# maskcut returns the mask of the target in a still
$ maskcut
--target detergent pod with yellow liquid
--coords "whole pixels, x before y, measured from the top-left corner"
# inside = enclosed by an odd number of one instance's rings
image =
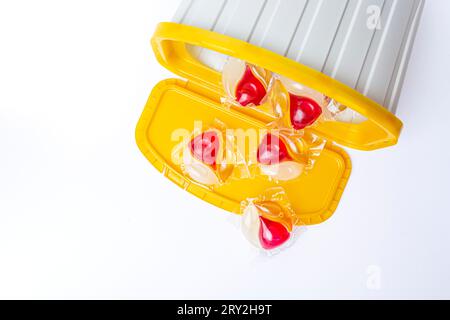
[[[319,121],[330,120],[330,115],[327,111],[325,103],[326,101],[325,96],[319,92],[283,76],[277,75],[274,82],[272,94],[277,96],[273,98],[274,103],[274,111],[280,120],[278,126],[280,127],[291,128],[296,131],[301,131],[318,124]]]
[[[152,91],[136,129],[136,141],[143,154],[151,164],[173,182],[196,197],[228,212],[240,215],[244,234],[256,247],[269,252],[287,247],[300,227],[321,224],[329,219],[337,209],[351,173],[352,166],[349,155],[340,146],[367,151],[385,148],[397,144],[403,123],[394,115],[413,40],[423,6],[423,0],[385,1],[381,23],[383,30],[367,28],[364,9],[359,11],[360,2],[326,1],[318,7],[315,2],[282,1],[275,11],[273,5],[262,6],[259,11],[249,9],[258,2],[251,0],[239,2],[239,10],[234,10],[234,2],[187,0],[182,3],[173,22],[159,23],[152,39],[152,47],[158,62],[179,77],[161,81]],[[255,142],[243,148],[235,148],[236,131],[243,133],[247,140]],[[201,122],[201,130],[195,130],[197,122]],[[226,127],[216,125],[217,119]],[[257,17],[272,17],[269,21]]]
[[[272,101],[275,101],[274,110],[279,118],[283,119],[282,126],[291,126],[296,130],[302,130],[312,126],[316,125],[321,121],[334,121],[351,124],[361,124],[368,119],[354,110],[345,106],[337,101],[319,92],[283,76],[276,75],[276,81],[273,86],[272,94],[277,94],[279,98],[272,98]]]
[[[282,188],[272,188],[267,190],[256,198],[247,199],[242,202],[242,212],[241,229],[246,239],[256,248],[267,252],[276,253],[293,243],[296,233],[302,224],[294,213],[286,194]]]
[[[221,101],[227,106],[233,107],[252,108],[256,108],[269,114],[272,114],[272,101],[269,100],[274,96],[271,93],[273,76],[271,72],[265,69],[248,63],[242,60],[230,57],[224,65],[222,73],[222,82],[225,94]]]
[[[257,165],[262,175],[277,183],[282,182],[288,182],[297,179],[309,171],[313,169],[315,162],[319,157],[326,143],[326,141],[315,135],[309,132],[304,133],[300,135],[291,130],[273,129],[261,136],[261,141],[258,147],[257,154]]]
[[[205,187],[214,188],[227,183],[230,178],[242,178],[248,176],[243,158],[239,151],[235,146],[234,137],[228,130],[225,124],[216,118],[211,125],[206,126],[201,122],[195,122],[194,130],[183,138],[181,143],[175,147],[172,156],[174,163],[178,163],[185,177]]]

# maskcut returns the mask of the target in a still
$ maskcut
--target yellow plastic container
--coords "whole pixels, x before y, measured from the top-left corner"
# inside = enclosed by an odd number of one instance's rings
[[[179,128],[192,131],[194,121],[212,122],[217,118],[234,128],[251,129],[262,129],[274,119],[254,109],[229,109],[221,105],[220,98],[224,94],[221,82],[221,75],[193,58],[188,52],[186,45],[198,46],[232,56],[267,69],[321,92],[360,113],[369,120],[361,124],[351,124],[335,122],[322,123],[312,130],[318,135],[329,141],[312,171],[296,180],[279,184],[284,188],[300,221],[306,224],[318,224],[330,218],[337,207],[351,172],[351,163],[347,154],[332,142],[362,150],[372,150],[396,144],[402,127],[401,121],[383,107],[343,84],[319,72],[270,51],[230,37],[194,27],[173,23],[160,23],[151,42],[158,61],[165,67],[186,80],[171,79],[160,82],[152,92],[136,129],[136,140],[141,151],[154,166],[172,181],[199,198],[230,212],[239,213],[241,200],[256,197],[267,189],[276,185],[262,178],[234,180],[213,190],[199,185],[183,175],[180,168],[172,160],[172,152],[179,141],[172,140],[172,133]]]

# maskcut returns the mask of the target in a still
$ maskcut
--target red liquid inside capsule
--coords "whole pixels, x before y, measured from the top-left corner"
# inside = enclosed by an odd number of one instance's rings
[[[280,223],[269,220],[263,217],[260,217],[261,226],[260,231],[260,241],[263,248],[267,250],[271,250],[279,247],[288,241],[290,237],[290,234],[286,227]]]
[[[264,85],[253,73],[251,67],[247,65],[244,74],[242,78],[238,84],[236,90],[236,98],[240,105],[244,107],[253,104],[251,105],[259,106],[266,95],[267,91]]]
[[[288,152],[286,144],[278,137],[272,134],[267,134],[259,147],[257,157],[258,162],[264,165],[275,165],[280,163],[284,161],[292,160]]]
[[[218,134],[212,131],[210,132],[206,132],[194,138],[190,143],[190,149],[193,156],[198,160],[202,162],[215,168],[218,154],[220,145]]]
[[[291,122],[293,126],[296,130],[301,130],[315,123],[322,114],[322,108],[313,100],[309,98],[305,97],[297,96],[290,93],[290,110]]]

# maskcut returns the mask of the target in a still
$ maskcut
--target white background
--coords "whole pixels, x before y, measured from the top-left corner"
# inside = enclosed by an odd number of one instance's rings
[[[450,2],[446,0],[428,0],[423,17],[399,108],[399,117],[406,123],[399,146],[370,153],[349,150],[355,168],[341,203],[334,217],[326,223],[309,229],[291,249],[271,258],[256,256],[230,220],[230,215],[186,193],[160,175],[139,152],[134,140],[134,129],[152,86],[171,74],[156,63],[150,48],[149,40],[158,22],[171,19],[179,1],[105,1],[25,1],[0,1],[0,298],[341,298],[450,298],[450,152],[448,147],[450,135]],[[380,285],[373,285],[375,275]]]

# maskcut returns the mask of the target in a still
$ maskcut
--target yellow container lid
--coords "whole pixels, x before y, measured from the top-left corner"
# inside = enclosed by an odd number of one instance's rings
[[[331,142],[363,150],[371,150],[392,145],[396,143],[402,127],[401,121],[382,107],[354,90],[317,71],[267,50],[233,38],[198,28],[174,23],[160,23],[151,42],[158,61],[165,67],[186,80],[171,79],[160,82],[152,92],[136,129],[136,138],[139,148],[151,163],[168,178],[197,197],[230,212],[239,213],[241,202],[248,198],[255,198],[269,188],[279,186],[284,188],[300,221],[306,224],[317,224],[329,219],[337,207],[351,172],[351,163],[347,154]],[[253,128],[262,130],[271,119],[256,111],[229,109],[221,104],[220,99],[223,94],[220,73],[209,68],[193,58],[186,48],[187,44],[213,50],[254,64],[303,84],[323,93],[360,113],[369,120],[361,124],[348,124],[335,122],[323,123],[314,128],[315,133],[330,141],[316,163],[313,170],[293,181],[276,184],[263,177],[257,177],[253,179],[234,179],[220,187],[212,189],[201,186],[183,175],[181,169],[172,161],[172,151],[180,141],[172,140],[172,133],[178,129],[193,130],[194,121],[212,123],[217,117],[231,127],[246,129]]]
[[[295,180],[277,185],[264,177],[257,177],[253,179],[232,179],[225,184],[213,190],[200,185],[184,175],[181,169],[174,161],[172,157],[173,151],[181,141],[173,139],[173,133],[181,129],[191,132],[194,128],[194,122],[201,120],[205,123],[212,123],[217,117],[232,128],[237,128],[245,130],[252,128],[259,130],[266,128],[266,123],[249,116],[223,106],[218,98],[187,81],[176,79],[168,79],[159,83],[153,90],[137,126],[136,133],[137,144],[150,163],[154,166],[168,178],[184,189],[201,199],[230,212],[240,213],[240,206],[242,201],[249,198],[256,198],[270,188],[280,186],[284,188],[295,212],[304,224],[318,224],[328,219],[336,209],[350,174],[351,168],[350,159],[343,150],[332,144],[328,144],[315,164],[314,169]]]

